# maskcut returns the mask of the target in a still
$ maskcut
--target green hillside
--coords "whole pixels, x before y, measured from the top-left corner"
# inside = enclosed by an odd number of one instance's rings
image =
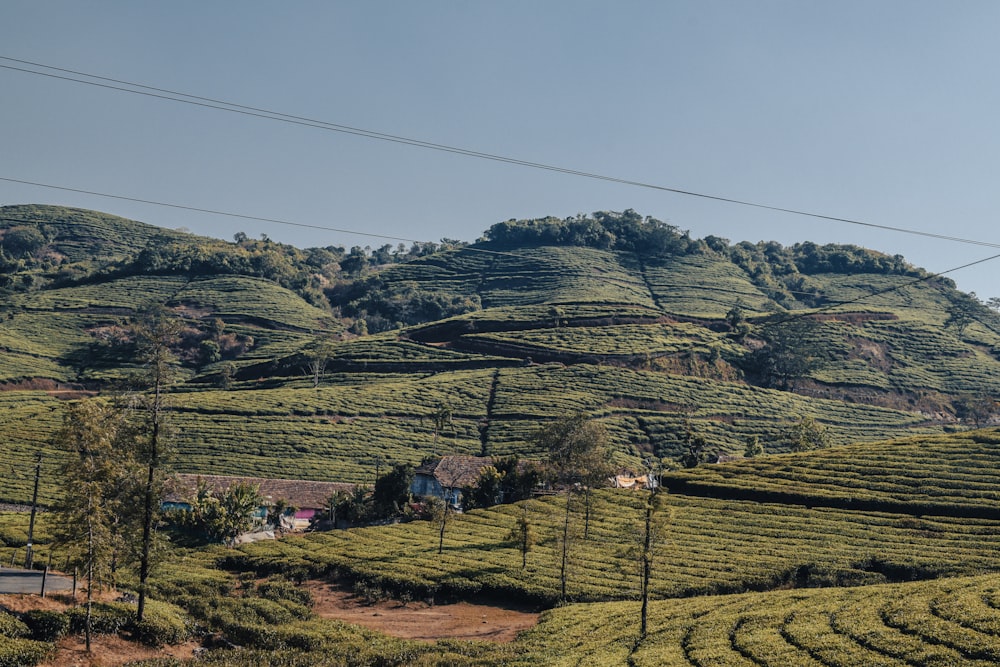
[[[0,228],[6,236],[14,230],[34,229],[42,235],[42,243],[31,253],[72,264],[86,262],[118,260],[132,255],[154,243],[167,243],[192,237],[186,233],[157,227],[100,212],[62,207],[38,205],[0,206]],[[9,247],[9,240],[4,246],[8,255],[15,255]]]
[[[137,370],[129,327],[146,307],[159,303],[184,323],[174,349],[182,371],[169,396],[176,468],[185,472],[238,473],[358,482],[373,479],[375,461],[415,463],[446,451],[492,455],[543,456],[531,446],[531,434],[545,423],[581,411],[609,428],[620,467],[639,469],[650,456],[675,466],[696,433],[705,442],[704,459],[741,452],[756,437],[769,455],[794,449],[794,428],[806,419],[821,425],[828,446],[941,433],[956,427],[989,424],[1000,388],[1000,323],[995,312],[900,258],[852,246],[731,242],[717,238],[693,239],[676,228],[632,211],[497,223],[475,244],[300,249],[239,234],[232,242],[207,239],[90,211],[42,206],[13,206],[0,209],[0,386],[13,411],[0,424],[0,464],[29,471],[34,450],[59,458],[48,440],[65,399],[108,392]],[[454,416],[448,428],[435,435],[427,416],[445,407]],[[15,482],[0,490],[2,499],[24,501],[25,485]],[[57,481],[48,478],[42,495],[53,496]]]
[[[665,475],[665,485],[679,492],[717,497],[750,498],[839,507],[876,508],[922,514],[1000,518],[1000,470],[996,467],[1000,456],[1000,433],[994,430],[831,448],[817,452],[786,454],[711,466]]]

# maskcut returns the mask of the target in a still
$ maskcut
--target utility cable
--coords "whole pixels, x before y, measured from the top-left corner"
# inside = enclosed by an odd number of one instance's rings
[[[516,158],[344,125],[170,90],[32,62],[0,55],[0,60],[47,69],[64,74],[56,74],[7,65],[0,65],[4,69],[103,88],[261,118],[359,136],[384,141],[564,174],[660,191],[685,196],[794,215],[968,244],[1000,248],[1000,244],[894,226],[878,224],[854,219],[689,190]],[[78,77],[95,79],[90,81]]]
[[[387,240],[405,241],[417,244],[423,243],[417,240],[319,225],[217,210],[106,193],[30,181],[0,176],[0,181],[4,181],[37,187],[47,188],[120,200],[153,205],[214,215],[349,234],[353,234]],[[814,315],[889,293],[960,270],[999,258],[999,254],[960,266],[917,278],[910,282],[842,302],[832,303],[820,309],[812,309],[807,312],[797,313],[771,323],[782,324],[797,319]],[[593,273],[579,273],[580,276],[631,287],[642,287],[645,283]],[[510,252],[463,246],[451,250],[460,251],[464,250],[472,252],[523,259],[525,256]],[[795,291],[794,293],[805,294],[813,297],[820,296],[812,293]],[[722,290],[712,287],[702,287],[706,290],[716,292]],[[21,219],[7,219],[12,221],[29,222]],[[995,245],[980,242],[979,245]]]

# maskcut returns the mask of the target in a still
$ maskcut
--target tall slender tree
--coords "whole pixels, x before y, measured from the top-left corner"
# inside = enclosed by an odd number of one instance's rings
[[[130,449],[122,439],[129,439],[128,426],[122,412],[105,402],[94,399],[72,404],[65,415],[63,425],[55,436],[56,444],[68,452],[61,473],[65,482],[63,498],[59,504],[56,543],[70,550],[74,564],[82,569],[87,585],[85,636],[87,651],[91,650],[92,618],[92,601],[95,582],[105,580],[111,571],[120,536],[115,529],[117,518],[121,514],[123,480],[127,478]]]
[[[589,418],[585,414],[579,413],[552,423],[538,430],[533,438],[538,448],[549,452],[549,463],[552,479],[570,492],[581,492],[584,502],[584,537],[589,537],[589,524],[592,506],[592,490],[606,485],[613,472],[609,435],[603,425]]]
[[[669,519],[669,512],[666,501],[666,493],[657,483],[650,491],[646,498],[644,509],[644,518],[642,536],[642,545],[640,551],[640,591],[641,597],[640,620],[640,644],[646,639],[648,631],[648,612],[652,578],[657,556],[666,540],[666,532]]]
[[[549,424],[537,431],[532,439],[538,447],[549,452],[549,468],[551,480],[565,489],[565,509],[562,528],[555,537],[559,547],[560,599],[566,601],[569,573],[572,562],[572,546],[577,536],[575,498],[579,494],[584,502],[584,539],[588,536],[592,497],[591,492],[594,487],[605,485],[613,470],[610,458],[609,438],[605,428],[581,412]]]
[[[148,587],[155,522],[162,490],[164,447],[165,394],[175,378],[178,361],[170,348],[177,343],[182,326],[181,322],[162,306],[156,306],[146,311],[133,327],[136,339],[138,358],[146,370],[142,380],[146,390],[144,405],[149,433],[139,451],[147,470],[143,494],[142,533],[139,558],[139,590],[137,616],[138,623],[143,620]]]
[[[507,536],[508,541],[516,544],[522,555],[522,569],[526,569],[526,563],[527,555],[536,542],[534,527],[528,516],[527,507],[522,504],[522,514],[517,520],[514,527],[510,531]]]

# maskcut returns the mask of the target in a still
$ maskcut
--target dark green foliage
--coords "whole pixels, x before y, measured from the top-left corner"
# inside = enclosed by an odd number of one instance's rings
[[[473,487],[463,490],[463,501],[464,509],[486,508],[501,503],[513,503],[530,498],[546,479],[546,471],[544,465],[539,461],[520,459],[516,456],[494,458],[494,464],[483,469],[477,482]]]
[[[0,246],[10,256],[16,257],[35,254],[46,242],[45,236],[39,228],[35,226],[8,228],[0,239]]]
[[[66,614],[55,611],[39,609],[27,611],[20,617],[30,631],[30,637],[36,641],[53,642],[66,633],[70,626],[70,619]]]
[[[694,433],[689,428],[685,430],[685,441],[686,449],[681,459],[681,464],[686,468],[693,468],[706,461],[708,456],[707,448],[708,443],[704,436],[698,433]]]
[[[10,638],[23,638],[33,634],[32,626],[27,623],[25,617],[20,619],[12,614],[0,610],[0,636]],[[37,636],[32,638],[39,639]]]
[[[809,375],[819,364],[816,354],[818,348],[814,342],[818,326],[816,322],[808,318],[798,317],[793,319],[779,320],[775,323],[765,325],[756,333],[764,343],[762,347],[745,356],[741,362],[746,372],[757,377],[763,386],[786,390],[793,388],[795,381]]]
[[[409,496],[410,488],[414,475],[414,467],[407,464],[396,464],[389,472],[379,478],[375,483],[373,493],[374,508],[377,516],[381,518],[393,516],[400,512]]]
[[[830,436],[827,428],[812,417],[805,417],[794,423],[789,429],[787,437],[790,451],[795,452],[802,452],[825,448],[830,445]]]
[[[363,283],[353,285],[345,294],[335,290],[327,292],[331,305],[341,308],[342,314],[366,320],[368,333],[376,333],[411,325],[439,320],[481,309],[479,296],[446,295],[421,289],[418,283],[409,281],[388,285],[379,277],[374,277]]]
[[[117,603],[94,602],[92,605],[91,620],[93,632],[99,634],[117,634],[123,632],[133,624],[135,619],[135,608],[131,605],[124,603]],[[87,611],[85,607],[73,607],[66,611],[69,621],[69,628],[72,633],[81,633],[85,630]]]
[[[686,233],[680,233],[676,227],[650,217],[644,217],[629,208],[624,213],[598,212],[591,217],[579,216],[562,220],[553,217],[531,220],[511,220],[493,225],[485,233],[485,239],[502,247],[549,245],[583,246],[601,249],[612,249],[656,255],[687,251],[690,241]]]
[[[995,399],[985,394],[974,395],[966,394],[960,394],[953,402],[956,417],[976,428],[983,426],[988,423],[997,411],[997,403]]]
[[[53,651],[53,644],[26,639],[0,637],[0,667],[31,667],[40,663]]]
[[[199,482],[194,498],[187,499],[191,509],[174,510],[168,513],[165,518],[169,524],[181,532],[203,542],[220,542],[232,544],[239,535],[250,530],[256,522],[256,513],[263,503],[258,486],[242,482],[234,483],[217,496],[204,482]]]
[[[864,273],[879,274],[920,275],[899,255],[890,256],[864,248],[852,245],[829,244],[820,246],[810,241],[792,246],[789,250],[798,271],[804,274],[839,273],[847,274]]]

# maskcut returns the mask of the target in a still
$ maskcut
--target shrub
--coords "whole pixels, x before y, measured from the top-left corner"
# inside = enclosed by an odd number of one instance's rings
[[[117,634],[133,624],[135,616],[135,609],[130,605],[123,603],[92,603],[91,623],[93,632],[100,634]],[[74,633],[85,632],[87,606],[81,606],[67,610],[66,614],[69,618],[69,629]]]
[[[46,658],[53,648],[51,644],[31,640],[5,637],[0,637],[0,667],[30,667],[36,665]]]
[[[9,613],[0,612],[0,636],[12,638],[21,638],[26,637],[31,633],[29,627],[21,620]]]
[[[64,613],[47,610],[29,610],[22,615],[22,619],[30,632],[31,638],[39,641],[52,642],[59,638],[69,629],[70,620]]]
[[[161,646],[165,644],[178,644],[186,640],[191,634],[192,623],[186,614],[178,606],[158,601],[148,601],[146,607],[143,622],[133,625],[134,635],[140,641],[151,646]]]
[[[296,586],[290,582],[282,580],[272,580],[260,584],[257,589],[257,595],[263,598],[275,601],[289,601],[305,607],[312,607],[313,603],[313,598],[311,593],[307,590]]]

